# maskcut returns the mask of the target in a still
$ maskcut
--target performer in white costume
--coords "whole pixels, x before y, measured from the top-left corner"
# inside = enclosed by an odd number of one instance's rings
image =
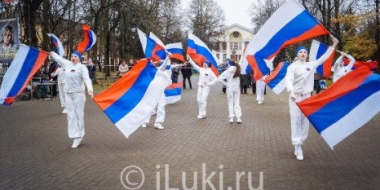
[[[68,125],[68,134],[69,138],[73,139],[72,148],[76,148],[80,145],[84,135],[85,135],[84,122],[84,109],[86,100],[85,91],[85,84],[88,91],[89,96],[93,99],[93,89],[91,80],[89,76],[87,67],[80,62],[81,54],[75,50],[71,55],[71,61],[63,58],[54,52],[49,53],[56,62],[64,69],[65,79],[65,83],[64,88],[66,104]]]
[[[310,97],[313,90],[314,80],[314,73],[315,69],[325,61],[332,54],[333,50],[336,46],[339,41],[334,37],[332,36],[333,45],[326,51],[324,55],[317,60],[309,62],[306,62],[308,55],[307,49],[301,45],[296,51],[298,60],[290,65],[287,70],[286,79],[286,85],[287,89],[290,94],[289,101],[289,107],[291,123],[291,135],[292,143],[295,147],[294,153],[299,161],[304,159],[302,148],[302,146],[308,135],[309,127],[309,122],[306,116],[304,115],[296,104],[296,102],[299,102]]]
[[[164,127],[162,125],[163,121],[164,123],[166,113],[165,110],[166,101],[165,100],[165,95],[163,91],[161,95],[160,94],[160,99],[156,107],[156,110],[153,111],[156,112],[156,117],[154,125],[155,128],[160,129],[164,129]],[[168,64],[169,66],[170,64],[170,60],[168,55],[167,58],[162,62],[163,61],[159,61],[152,63],[158,68],[158,72],[163,72],[167,79],[167,83],[163,85],[169,86],[172,82],[171,77],[171,68],[166,68]],[[151,116],[155,114],[151,114],[146,118],[144,123],[140,126],[146,128],[147,127],[147,123],[149,123],[150,119]],[[162,63],[161,65],[159,64]]]
[[[264,81],[266,79],[267,75],[266,75],[264,76],[260,79],[261,80],[256,81],[256,97],[258,104],[262,104],[264,101],[264,95],[266,84]]]
[[[193,67],[195,69],[199,72],[199,76],[198,87],[197,98],[199,109],[199,114],[197,118],[201,119],[206,117],[206,113],[207,99],[210,89],[210,86],[214,84],[217,80],[216,76],[211,69],[211,62],[207,62],[203,63],[203,67],[199,67],[188,55],[189,61]]]
[[[335,82],[339,79],[345,75],[349,72],[350,72],[355,62],[355,59],[350,55],[346,53],[340,51],[341,55],[336,61],[331,69],[334,73],[333,76],[333,82]],[[349,59],[350,63],[346,66],[344,66],[343,58],[346,57]]]
[[[54,77],[58,75],[57,79],[58,85],[59,95],[61,106],[63,109],[62,113],[67,113],[67,111],[65,101],[65,96],[64,87],[65,79],[64,70],[60,67],[59,67],[52,73],[52,77]]]
[[[235,63],[236,62],[232,60],[233,66],[229,66],[227,70],[222,73],[218,78],[218,81],[222,83],[226,86],[227,97],[228,103],[229,118],[229,122],[232,123],[234,122],[234,118],[236,115],[237,120],[236,120],[239,125],[242,121],[241,119],[242,113],[240,105],[240,76],[241,70],[240,65]]]

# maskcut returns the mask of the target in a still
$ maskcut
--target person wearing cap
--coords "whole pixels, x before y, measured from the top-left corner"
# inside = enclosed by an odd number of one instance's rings
[[[350,55],[346,53],[340,51],[341,55],[336,61],[331,69],[331,70],[334,74],[333,75],[333,82],[335,82],[339,79],[345,75],[349,72],[350,72],[355,62],[355,59]],[[349,59],[349,64],[346,66],[344,66],[343,58],[346,57]]]
[[[165,95],[164,91],[160,94],[160,98],[157,105],[156,106],[156,117],[154,125],[154,128],[159,129],[164,129],[164,125],[163,127],[162,125],[164,122],[166,114],[165,108],[166,104]],[[172,84],[171,77],[171,70],[170,66],[168,68],[167,65],[171,65],[170,64],[170,60],[168,55],[164,61],[161,61],[163,60],[152,62],[152,63],[158,70],[158,72],[162,72],[164,75],[166,79],[166,83],[164,85],[168,86]],[[150,114],[145,120],[141,127],[146,128],[148,123],[149,123],[150,119],[153,114]],[[155,112],[154,110],[153,113]]]
[[[207,99],[210,89],[210,86],[214,84],[217,80],[216,76],[211,69],[211,62],[204,62],[202,67],[200,67],[188,56],[189,60],[188,60],[193,67],[193,68],[199,72],[199,78],[198,85],[197,100],[199,108],[199,114],[197,117],[198,119],[202,119],[206,117],[206,113]]]
[[[235,115],[237,120],[236,120],[239,125],[242,121],[241,119],[242,113],[240,105],[240,80],[241,70],[240,65],[235,62],[236,61],[231,61],[232,65],[229,66],[227,70],[226,70],[218,77],[218,81],[225,85],[226,87],[227,98],[228,104],[229,118],[229,122],[232,123],[234,122]]]
[[[288,67],[286,77],[285,76],[287,90],[290,94],[289,99],[289,108],[291,123],[291,137],[292,143],[295,147],[294,153],[299,161],[304,159],[302,148],[302,146],[308,135],[309,127],[309,122],[306,116],[304,115],[296,104],[296,103],[301,101],[310,97],[313,90],[314,82],[314,75],[315,69],[325,61],[326,61],[333,51],[339,41],[335,37],[331,36],[332,37],[333,45],[317,60],[309,62],[306,62],[308,55],[307,49],[303,46],[298,47],[296,52],[298,59]]]
[[[57,53],[53,52],[50,53],[51,57],[64,69],[65,79],[65,83],[64,88],[66,104],[68,125],[68,134],[69,138],[73,139],[72,148],[76,148],[80,145],[84,135],[85,135],[84,122],[84,109],[86,100],[85,91],[85,86],[87,87],[88,95],[93,99],[93,89],[91,79],[90,80],[87,67],[80,62],[82,56],[80,52],[74,51],[71,55],[71,59],[70,61],[59,56]]]

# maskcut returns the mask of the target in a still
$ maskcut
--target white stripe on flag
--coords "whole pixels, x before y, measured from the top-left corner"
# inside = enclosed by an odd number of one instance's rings
[[[321,132],[321,135],[330,147],[332,150],[334,146],[354,132],[365,124],[372,118],[380,111],[380,103],[377,103],[380,98],[380,91],[373,94],[367,98],[363,101],[346,115],[338,121]],[[370,107],[372,109],[367,109]]]

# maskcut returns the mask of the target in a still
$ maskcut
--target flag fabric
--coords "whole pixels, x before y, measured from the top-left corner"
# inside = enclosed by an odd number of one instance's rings
[[[62,44],[58,37],[51,33],[47,33],[47,35],[51,38],[52,42],[56,48],[57,50],[57,52],[62,58],[64,54],[64,49]]]
[[[0,90],[0,103],[4,105],[11,105],[19,94],[21,94],[33,76],[41,67],[49,54],[49,53],[21,44],[10,66],[4,76],[3,79]]]
[[[165,98],[166,104],[172,104],[178,102],[181,98],[182,86],[182,82],[178,82],[180,83],[175,83],[167,87],[164,92],[165,92]]]
[[[378,62],[374,61],[366,61],[368,62],[362,61],[355,61],[355,62],[352,68],[350,69],[353,70],[354,70],[363,66],[366,66],[370,68],[370,70],[375,71],[378,67]],[[345,58],[343,59],[344,63],[345,66],[349,64],[349,59]]]
[[[289,62],[281,62],[276,68],[264,81],[274,92],[278,95],[284,90],[286,86],[285,82],[285,78],[287,71],[287,69],[290,64]]]
[[[309,56],[309,61],[314,61],[318,59],[328,50],[329,46],[326,45],[318,41],[314,40],[313,39],[311,46]],[[335,55],[336,50],[333,50],[333,52],[327,60],[321,65],[320,65],[316,68],[316,72],[321,75],[327,78],[330,78],[331,76],[331,68],[333,64],[333,59]]]
[[[161,45],[160,42],[157,42],[149,36],[148,37],[145,33],[138,29],[138,33],[139,37],[143,50],[144,54],[146,58],[150,58],[154,61],[158,61],[166,58],[166,52],[164,47],[162,43]]]
[[[1,2],[6,3],[11,3],[15,0],[4,0]]]
[[[101,93],[95,96],[94,100],[98,105],[116,126],[127,138],[136,130],[139,128],[146,118],[150,115],[161,97],[157,94],[162,94],[164,91],[168,80],[166,75],[158,70],[148,59],[142,59],[136,63],[132,69],[124,76],[117,81],[110,87]]]
[[[182,43],[178,42],[180,43],[175,43],[167,44],[165,47],[167,51],[171,54],[170,57],[171,58],[176,59],[180,61],[185,62],[185,58],[183,54],[184,51],[183,50]]]
[[[86,25],[82,25],[82,27],[84,34],[84,38],[82,42],[77,46],[77,51],[80,53],[84,53],[86,51],[90,50],[96,42],[97,40],[95,33],[90,29],[90,26]]]
[[[206,44],[197,37],[191,33],[189,33],[188,40],[187,54],[200,66],[202,66],[204,62],[208,61],[211,62],[211,69],[217,77],[218,75],[219,77],[218,68],[218,60],[216,57],[207,46]]]
[[[324,91],[319,94],[298,103],[297,104],[302,111],[331,148],[347,137],[366,123],[380,111],[380,105],[377,100],[380,100],[380,75],[374,74],[366,67],[360,67],[354,71],[350,72],[334,83]]]
[[[255,80],[261,79],[264,75],[268,74],[273,66],[272,61],[278,52],[283,48],[289,45],[297,43],[317,36],[329,34],[329,32],[301,5],[294,0],[288,0],[277,10],[272,15],[265,23],[249,43],[245,52],[243,62],[248,62],[254,71],[254,76]]]

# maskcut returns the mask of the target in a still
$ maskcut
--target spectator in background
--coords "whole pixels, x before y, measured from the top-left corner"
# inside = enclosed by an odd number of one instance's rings
[[[180,67],[183,66],[176,63],[175,63],[171,65],[171,71],[172,69],[171,76],[172,83],[178,83],[178,78],[180,71]]]
[[[253,94],[256,94],[256,82],[253,78],[254,74],[254,72],[252,69],[249,76],[250,77],[252,90]]]
[[[317,95],[318,94],[319,94],[321,90],[321,88],[320,83],[319,83],[323,76],[320,74],[316,72],[314,74],[314,89]]]
[[[119,78],[123,77],[129,70],[129,66],[127,65],[125,60],[123,59],[122,58],[121,63],[118,68],[119,74]]]
[[[58,69],[58,65],[56,61],[50,61],[49,69],[48,70],[49,82],[53,84],[49,85],[51,92],[52,97],[51,98],[55,97],[57,94],[57,76],[52,76],[53,73]]]
[[[191,77],[192,75],[192,68],[193,68],[191,64],[187,61],[184,63],[184,65],[181,70],[183,77],[183,88],[186,89],[186,78],[189,84],[190,89],[192,89]]]
[[[130,66],[128,67],[133,67],[135,65],[135,61],[132,59],[130,59],[128,65]]]
[[[249,85],[250,81],[249,80],[249,75],[245,74],[241,74],[240,77],[240,86],[241,94],[247,94],[247,89]]]
[[[89,76],[92,82],[92,84],[95,78],[96,70],[96,65],[95,67],[91,58],[89,58],[87,64],[87,68],[89,72]]]

